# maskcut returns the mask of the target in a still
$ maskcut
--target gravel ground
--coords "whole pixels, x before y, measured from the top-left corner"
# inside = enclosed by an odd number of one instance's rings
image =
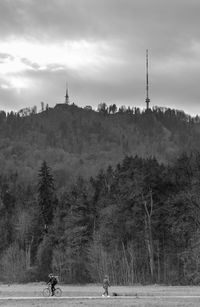
[[[109,289],[111,297],[109,298],[105,298],[101,297],[102,289],[102,285],[86,285],[82,286],[66,285],[59,285],[63,292],[62,298],[42,298],[42,291],[45,286],[45,283],[30,283],[32,284],[21,285],[15,284],[10,285],[0,284],[0,307],[28,307],[32,306],[37,307],[75,307],[80,306],[87,307],[107,307],[111,306],[118,307],[161,307],[159,306],[166,307],[195,307],[200,306],[200,287],[194,286],[195,287],[160,286],[156,285],[150,286],[139,286],[141,285],[125,287],[113,286]],[[116,293],[122,297],[112,297],[112,293]],[[29,299],[28,297],[33,297]]]

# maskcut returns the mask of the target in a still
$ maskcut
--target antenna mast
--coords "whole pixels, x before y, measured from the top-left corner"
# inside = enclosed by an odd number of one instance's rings
[[[67,104],[69,104],[69,98],[68,89],[68,85],[66,82],[66,89],[65,102]]]
[[[146,51],[146,101],[145,99],[146,105],[146,110],[150,109],[149,108],[150,99],[149,98],[149,87],[148,72],[148,48]]]

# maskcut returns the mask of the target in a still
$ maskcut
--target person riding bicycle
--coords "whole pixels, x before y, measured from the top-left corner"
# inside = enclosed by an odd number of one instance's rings
[[[48,284],[52,285],[51,286],[52,296],[54,295],[55,290],[55,286],[58,282],[56,277],[51,273],[48,275],[49,279],[47,283]]]

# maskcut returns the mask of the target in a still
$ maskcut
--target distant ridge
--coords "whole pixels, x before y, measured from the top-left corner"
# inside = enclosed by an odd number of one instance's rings
[[[114,113],[109,113],[109,107],[105,113],[101,110],[98,112],[94,111],[89,108],[81,108],[75,105],[61,104],[57,104],[54,108],[50,108],[40,113],[27,116],[20,116],[11,112],[7,115],[3,112],[0,113],[0,146],[1,150],[0,163],[2,173],[7,173],[17,171],[23,176],[27,176],[27,180],[35,176],[42,160],[47,160],[58,179],[58,184],[62,186],[64,183],[73,181],[75,177],[79,176],[88,177],[97,173],[101,168],[105,168],[109,165],[115,165],[119,162],[127,155],[137,155],[143,157],[155,157],[159,162],[168,163],[172,163],[177,156],[183,152],[189,153],[194,150],[200,150],[200,121],[198,117],[193,118],[182,111],[161,108],[157,107],[152,110],[148,110],[142,111],[137,108],[120,110]]]

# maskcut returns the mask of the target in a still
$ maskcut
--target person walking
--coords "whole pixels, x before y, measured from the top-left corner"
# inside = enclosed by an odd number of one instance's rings
[[[109,279],[107,275],[105,275],[103,281],[103,286],[104,292],[102,296],[103,296],[109,297],[108,291],[108,287],[110,287],[110,283]]]

